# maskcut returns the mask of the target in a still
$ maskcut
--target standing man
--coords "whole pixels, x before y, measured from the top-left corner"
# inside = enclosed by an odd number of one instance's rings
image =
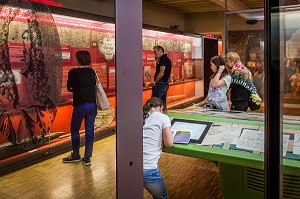
[[[161,99],[164,103],[166,108],[166,104],[167,92],[169,87],[169,83],[168,82],[171,72],[172,65],[171,61],[168,57],[167,54],[164,54],[164,48],[161,46],[156,46],[152,49],[155,55],[156,61],[156,70],[154,78],[154,82],[148,86],[152,86],[152,97],[157,97]]]

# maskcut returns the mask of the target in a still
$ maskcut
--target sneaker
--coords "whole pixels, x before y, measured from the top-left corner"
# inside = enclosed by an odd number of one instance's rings
[[[91,161],[90,158],[84,157],[81,159],[81,162],[86,166],[90,166],[91,165]]]
[[[80,162],[81,158],[81,156],[79,155],[75,155],[72,153],[67,157],[62,159],[63,162],[65,163]]]

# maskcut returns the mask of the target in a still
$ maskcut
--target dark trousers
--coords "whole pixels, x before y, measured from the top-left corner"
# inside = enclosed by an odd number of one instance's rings
[[[239,100],[235,101],[232,101],[232,103],[231,110],[242,111],[247,111],[249,104],[248,105],[249,101],[247,100]]]
[[[156,97],[160,98],[164,103],[166,107],[167,90],[168,92],[169,87],[169,83],[167,82],[159,82],[159,83],[152,87],[152,97]]]
[[[81,124],[84,118],[85,126],[85,151],[84,156],[88,158],[92,156],[94,137],[94,126],[95,118],[97,114],[97,110],[95,102],[91,102],[93,103],[84,103],[74,107],[72,115],[71,124],[71,131],[72,145],[72,149],[74,154],[79,154],[80,142],[80,137],[79,132]]]

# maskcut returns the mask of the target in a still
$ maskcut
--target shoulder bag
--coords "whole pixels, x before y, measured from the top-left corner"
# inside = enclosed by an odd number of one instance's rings
[[[95,91],[96,101],[97,109],[100,110],[105,110],[109,108],[110,108],[110,104],[107,98],[105,91],[104,91],[100,81],[98,77],[97,73],[94,69],[96,76],[96,80]]]
[[[260,107],[262,101],[258,94],[253,94],[253,92],[250,96],[249,100],[249,104],[248,104],[250,109],[253,111],[258,110]]]

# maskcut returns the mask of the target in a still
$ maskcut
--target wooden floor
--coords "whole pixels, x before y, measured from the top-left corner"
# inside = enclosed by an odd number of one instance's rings
[[[66,164],[61,162],[61,159],[70,153],[63,154],[7,175],[0,178],[0,199],[78,199],[86,198],[90,199],[94,198],[101,199],[112,199],[116,198],[116,158],[115,135],[114,135],[95,142],[91,168],[78,163],[72,163]],[[221,192],[219,184],[219,179],[218,168],[215,163],[209,161],[163,153],[160,160],[159,166],[169,192],[169,199],[216,199],[221,198]],[[144,198],[148,199],[153,198],[144,190]],[[81,150],[83,154],[83,148]]]

